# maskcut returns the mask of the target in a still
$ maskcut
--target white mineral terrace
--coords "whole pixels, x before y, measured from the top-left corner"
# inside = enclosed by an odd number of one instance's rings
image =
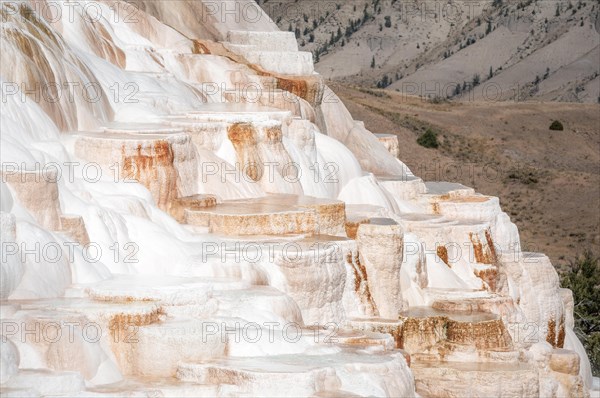
[[[396,397],[589,397],[594,383],[585,351],[573,331],[573,298],[570,291],[560,288],[556,272],[546,255],[521,253],[518,230],[495,199],[455,183],[425,183],[396,158],[403,144],[392,134],[374,135],[355,119],[314,71],[311,53],[299,52],[293,33],[279,31],[264,13],[258,23],[195,17],[212,5],[247,7],[253,1],[141,1],[133,22],[124,22],[132,6],[116,0],[92,1],[103,17],[93,23],[65,1],[52,1],[57,10],[75,14],[55,21],[37,10],[51,2],[2,3],[2,82],[15,82],[2,107],[0,217],[2,252],[0,294],[0,392],[3,397],[46,396],[81,397],[383,396]],[[101,98],[93,102],[79,90],[54,102],[36,99],[34,88],[49,84],[82,86],[92,82],[102,89]]]

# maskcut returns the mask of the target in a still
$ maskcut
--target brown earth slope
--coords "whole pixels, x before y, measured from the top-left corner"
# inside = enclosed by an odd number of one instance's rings
[[[364,120],[367,128],[376,133],[390,133],[398,135],[400,142],[400,157],[414,173],[427,180],[443,180],[459,182],[473,187],[483,193],[500,197],[502,207],[519,227],[523,248],[528,251],[546,252],[557,266],[563,265],[587,249],[600,254],[600,105],[594,104],[522,102],[447,102],[437,103],[384,90],[368,90],[331,83],[356,120]],[[439,149],[427,149],[417,144],[416,139],[428,128],[437,133],[440,144]],[[552,131],[548,128],[554,119],[563,122],[564,131]]]

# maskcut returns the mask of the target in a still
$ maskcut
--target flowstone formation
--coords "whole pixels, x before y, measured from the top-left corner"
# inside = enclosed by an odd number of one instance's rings
[[[2,2],[1,69],[3,103],[1,119],[1,343],[0,390],[3,396],[127,397],[132,396],[252,396],[529,397],[587,397],[593,382],[587,357],[573,330],[573,296],[560,286],[556,272],[546,255],[520,251],[518,231],[495,199],[456,183],[425,183],[396,158],[403,145],[390,135],[375,135],[354,119],[313,68],[312,54],[298,51],[293,33],[281,32],[253,1],[111,1],[38,1]]]

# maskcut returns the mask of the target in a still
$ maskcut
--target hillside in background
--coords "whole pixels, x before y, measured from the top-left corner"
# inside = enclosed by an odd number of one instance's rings
[[[556,268],[563,268],[587,250],[600,254],[600,219],[598,213],[600,206],[600,140],[598,121],[598,105],[590,104],[487,102],[474,103],[455,101],[438,103],[383,90],[368,90],[334,83],[333,87],[356,120],[365,120],[365,126],[375,133],[397,134],[400,142],[399,156],[413,172],[426,180],[443,180],[457,182],[474,187],[482,193],[497,195],[509,215],[519,228],[523,248],[527,251],[542,251],[548,254]],[[428,129],[437,134],[438,148],[425,148],[416,142]],[[564,131],[549,131],[549,126],[556,118],[564,124]]]
[[[330,80],[404,92],[409,94],[465,100],[536,100],[598,103],[600,99],[600,23],[598,2],[589,0],[541,1],[515,1],[499,0],[478,2],[464,1],[441,2],[430,1],[374,0],[365,1],[263,0],[258,2],[282,30],[295,31],[301,51],[312,51],[316,64],[316,70]]]

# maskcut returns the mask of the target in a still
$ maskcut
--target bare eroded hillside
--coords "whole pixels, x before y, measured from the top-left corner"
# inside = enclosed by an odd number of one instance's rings
[[[317,71],[330,79],[350,84],[382,88],[422,96],[481,100],[534,99],[554,101],[598,103],[600,96],[600,24],[598,2],[586,0],[492,0],[480,2],[464,1],[440,2],[436,1],[380,0],[323,1],[319,0],[264,0],[259,2],[281,29],[295,31],[301,51],[313,51]]]

